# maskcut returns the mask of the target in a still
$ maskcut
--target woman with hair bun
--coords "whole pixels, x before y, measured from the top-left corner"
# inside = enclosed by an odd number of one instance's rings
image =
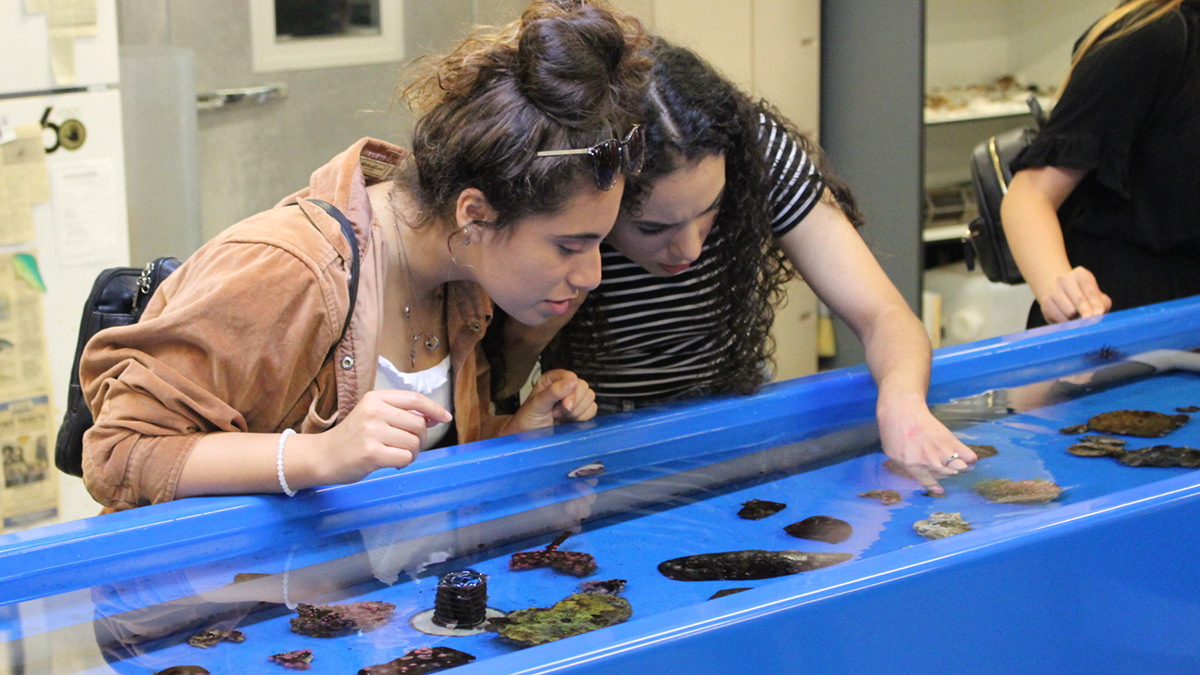
[[[966,470],[977,457],[931,414],[926,402],[932,348],[924,329],[855,230],[862,220],[848,187],[827,167],[821,150],[767,103],[753,100],[692,51],[656,37],[652,51],[655,61],[639,119],[646,131],[647,155],[643,172],[628,181],[619,217],[602,250],[602,285],[573,304],[580,308],[536,327],[523,326],[517,316],[487,338],[496,369],[507,368],[497,399],[508,398],[540,355],[544,366],[568,368],[590,381],[603,413],[712,394],[751,393],[765,383],[774,346],[770,332],[787,281],[798,273],[863,341],[869,368],[879,388],[876,410],[885,454],[933,492],[943,491],[936,480]]]
[[[498,30],[481,30],[461,42],[451,53],[419,63],[426,71],[401,91],[418,115],[410,151],[375,139],[362,139],[313,173],[308,186],[226,230],[191,256],[156,292],[138,324],[98,332],[82,354],[81,382],[96,423],[84,437],[84,478],[91,495],[110,510],[198,495],[285,492],[326,484],[353,482],[382,467],[405,467],[425,448],[590,418],[596,411],[588,383],[565,370],[547,372],[515,416],[492,416],[488,365],[477,347],[493,315],[492,302],[520,321],[535,325],[567,311],[574,298],[599,284],[599,244],[615,221],[626,172],[637,168],[640,132],[630,130],[649,60],[641,53],[643,34],[637,21],[589,3],[534,2],[519,20]],[[334,216],[313,201],[327,202],[345,214],[358,240],[356,257]],[[355,257],[360,265],[356,281],[349,277]]]

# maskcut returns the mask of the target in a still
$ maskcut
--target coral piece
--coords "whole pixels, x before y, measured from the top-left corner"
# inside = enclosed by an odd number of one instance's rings
[[[1082,437],[1078,443],[1067,448],[1068,452],[1074,455],[1084,457],[1101,457],[1114,456],[1124,452],[1125,440],[1115,437],[1090,435]]]
[[[1161,437],[1181,427],[1189,421],[1190,417],[1184,414],[1169,415],[1151,411],[1129,410],[1121,410],[1099,414],[1089,419],[1087,425],[1090,430],[1103,433],[1142,437]]]
[[[292,632],[315,637],[334,637],[358,630],[369,630],[385,624],[390,618],[396,605],[376,600],[338,605],[315,605],[300,604],[297,608],[298,617],[290,620]]]
[[[510,569],[516,571],[547,567],[572,575],[582,577],[594,573],[597,569],[597,564],[593,556],[587,553],[570,551],[559,551],[558,547],[572,534],[568,531],[562,533],[550,544],[545,549],[538,551],[513,553],[510,560]]]
[[[474,656],[467,653],[450,648],[440,647],[426,647],[413,650],[403,656],[386,663],[369,666],[358,671],[358,675],[418,675],[463,665],[475,660]]]
[[[210,648],[223,641],[227,642],[240,643],[245,641],[245,636],[241,631],[233,630],[209,629],[196,634],[189,637],[188,644],[195,647],[204,648]]]
[[[967,444],[967,447],[971,449],[976,455],[978,459],[990,458],[998,455],[998,451],[995,446],[987,445],[979,445]]]
[[[632,616],[632,609],[628,601],[615,595],[598,593],[578,593],[569,596],[548,608],[531,608],[510,612],[506,617],[490,619],[489,625],[504,638],[525,646],[533,646],[584,633],[624,622]]]
[[[580,592],[585,593],[595,593],[618,594],[623,591],[627,582],[622,579],[611,579],[609,580],[594,580],[581,582],[578,587]]]
[[[871,490],[857,495],[860,497],[880,500],[883,505],[893,505],[901,502],[902,500],[900,493],[894,490]]]
[[[851,559],[853,555],[846,553],[814,553],[791,550],[772,551],[758,550],[737,551],[701,554],[671,559],[659,564],[658,569],[665,577],[680,581],[744,580],[764,579],[790,575],[826,567]]]
[[[922,496],[940,499],[945,499],[946,495],[944,492],[938,493],[927,490],[922,492]]]
[[[350,632],[355,628],[355,623],[338,612],[326,606],[314,606],[301,603],[297,607],[298,617],[290,620],[291,628],[293,632],[314,637],[333,637]]]
[[[173,666],[157,672],[155,675],[210,675],[210,671],[200,666],[192,665],[183,665],[179,666]]]
[[[786,504],[770,501],[755,499],[742,503],[742,507],[737,514],[740,518],[751,520],[759,520],[773,515],[786,508]]]
[[[1145,448],[1130,450],[1113,455],[1118,461],[1127,466],[1134,467],[1149,467],[1164,468],[1179,467],[1191,469],[1200,468],[1200,449],[1180,446],[1157,445]]]
[[[1078,424],[1069,426],[1060,429],[1059,432],[1066,435],[1077,435],[1087,433],[1090,429],[1089,424]]]
[[[969,522],[962,519],[960,512],[935,512],[930,515],[929,519],[917,521],[913,527],[918,534],[929,539],[939,539],[963,533],[971,530],[972,528]]]
[[[991,501],[999,503],[1026,504],[1048,503],[1059,497],[1063,489],[1055,483],[1041,479],[1034,479],[1015,481],[1003,478],[978,481],[974,487],[978,494]]]
[[[1122,447],[1108,444],[1078,443],[1068,447],[1067,452],[1073,455],[1083,457],[1109,457],[1124,453],[1125,451]]]
[[[1067,448],[1068,453],[1083,457],[1113,457],[1126,466],[1165,468],[1179,467],[1186,468],[1200,468],[1200,450],[1184,446],[1157,445],[1136,449],[1126,449],[1126,440],[1107,436],[1084,436],[1078,443]]]
[[[308,649],[297,650],[273,655],[269,657],[270,661],[278,664],[290,669],[299,670],[307,670],[311,668],[311,662],[313,658],[313,652]]]
[[[435,611],[431,621],[435,624],[445,628],[473,628],[481,625],[486,621],[487,603],[487,576],[473,570],[468,569],[447,573],[440,578],[435,599]]]
[[[1176,411],[1180,413],[1191,413],[1200,412],[1200,407],[1196,406],[1187,406],[1183,407],[1177,407]]]
[[[829,516],[817,515],[789,525],[783,529],[790,535],[799,538],[825,542],[831,544],[837,544],[841,543],[850,537],[853,531],[852,526],[845,521]]]
[[[379,601],[366,601],[360,602],[329,606],[332,609],[338,612],[355,623],[357,629],[365,631],[380,627],[388,622],[395,608],[395,604]]]
[[[723,589],[718,591],[708,598],[710,600],[731,595],[752,589],[748,587],[738,587],[736,588]]]
[[[567,474],[567,478],[577,478],[598,476],[603,474],[607,471],[602,462],[598,461],[578,467]]]
[[[1127,441],[1118,437],[1099,435],[1088,435],[1080,438],[1080,443],[1083,444],[1123,447],[1127,446]]]

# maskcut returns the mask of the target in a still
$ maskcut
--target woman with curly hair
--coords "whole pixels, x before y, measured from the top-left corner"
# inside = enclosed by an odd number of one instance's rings
[[[822,300],[844,319],[865,344],[868,365],[879,387],[877,411],[884,451],[932,490],[941,491],[935,480],[967,469],[976,456],[933,417],[926,404],[931,348],[923,327],[881,269],[854,228],[862,221],[848,188],[825,166],[821,151],[768,104],[755,102],[691,51],[658,38],[652,50],[655,61],[640,118],[648,142],[642,174],[629,179],[618,219],[602,250],[602,284],[579,303],[573,317],[559,317],[535,329],[507,320],[502,345],[488,344],[490,354],[505,353],[506,387],[496,392],[499,400],[512,395],[541,353],[543,366],[569,368],[591,383],[601,412],[625,410],[671,400],[725,392],[750,393],[762,386],[774,348],[770,330],[787,281],[799,272]]]
[[[620,141],[631,127],[649,64],[643,53],[645,37],[636,21],[583,1],[568,7],[535,1],[518,21],[505,28],[476,33],[448,55],[427,62],[428,69],[404,92],[418,115],[410,151],[376,139],[362,139],[311,174],[310,183],[274,207],[236,224],[202,247],[162,284],[137,324],[97,332],[83,352],[80,381],[96,422],[83,441],[84,482],[95,499],[114,510],[196,495],[281,492],[356,481],[376,469],[407,466],[425,447],[473,440],[592,417],[596,410],[588,384],[567,371],[548,372],[515,416],[492,416],[488,367],[479,346],[496,304],[517,320],[534,325],[567,311],[571,300],[600,282],[599,244],[616,219],[623,187]],[[335,217],[312,199],[329,203],[343,213],[355,236],[346,238]]]

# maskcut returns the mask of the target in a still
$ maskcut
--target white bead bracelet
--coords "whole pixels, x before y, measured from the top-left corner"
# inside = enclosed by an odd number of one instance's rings
[[[277,474],[279,483],[284,493],[290,497],[294,496],[297,492],[289,487],[284,474],[283,455],[284,449],[288,436],[297,433],[291,428],[283,430],[279,440],[277,454]]]

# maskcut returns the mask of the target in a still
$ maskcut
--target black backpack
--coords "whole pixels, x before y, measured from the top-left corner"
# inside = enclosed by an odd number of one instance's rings
[[[144,268],[120,267],[104,270],[97,278],[85,302],[76,347],[67,398],[67,407],[56,439],[55,462],[58,469],[73,476],[82,477],[82,440],[84,433],[95,423],[84,399],[79,379],[81,354],[88,341],[98,332],[109,327],[130,325],[137,322],[150,299],[159,286],[182,263],[174,257],[163,257],[148,263]],[[322,200],[308,199],[337,219],[353,253],[350,280],[349,311],[342,333],[343,337],[353,314],[356,298],[360,262],[356,236],[350,223],[337,208]]]
[[[1037,126],[1011,129],[979,143],[973,150],[970,167],[977,198],[979,216],[968,225],[968,232],[965,238],[968,269],[973,269],[976,260],[989,281],[1020,285],[1024,280],[1014,260],[1004,232],[999,209],[1012,178],[1011,163],[1019,153],[1031,144],[1044,122],[1045,116],[1036,97],[1032,94],[1027,102]]]

